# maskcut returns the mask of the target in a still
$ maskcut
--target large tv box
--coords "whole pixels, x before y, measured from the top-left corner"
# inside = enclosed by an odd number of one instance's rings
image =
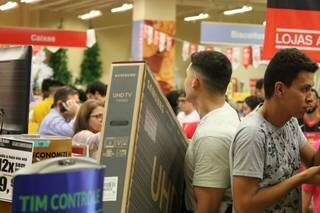
[[[182,212],[183,204],[184,176],[183,170],[186,147],[186,139],[168,102],[160,90],[158,85],[145,63],[141,62],[114,63],[111,68],[106,105],[102,140],[100,144],[98,162],[106,166],[104,179],[103,212],[110,213],[139,213],[143,212],[154,213],[174,212],[175,213]]]

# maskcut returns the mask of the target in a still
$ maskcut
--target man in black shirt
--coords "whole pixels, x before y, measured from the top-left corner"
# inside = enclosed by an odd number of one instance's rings
[[[299,123],[303,132],[320,132],[320,115],[318,105],[319,107],[319,97],[317,91],[314,89],[312,89],[312,96],[309,96],[308,101],[310,106],[305,114],[304,114],[303,118],[299,120]]]

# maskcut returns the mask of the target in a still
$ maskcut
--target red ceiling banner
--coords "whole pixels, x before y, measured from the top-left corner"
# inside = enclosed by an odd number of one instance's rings
[[[0,27],[0,44],[24,45],[32,45],[47,46],[70,47],[81,47],[86,48],[87,36],[86,32],[77,31],[55,30],[48,29],[28,28],[12,28]]]
[[[320,63],[320,0],[290,1],[268,0],[268,5],[266,19],[267,26],[266,24],[263,57],[265,59],[270,59],[279,49],[295,47],[303,51],[316,61]]]

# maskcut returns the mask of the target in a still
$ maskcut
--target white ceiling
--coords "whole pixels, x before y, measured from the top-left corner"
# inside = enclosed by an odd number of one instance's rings
[[[266,4],[266,0],[175,0],[177,7],[177,20],[182,20],[184,16],[196,15],[202,12],[206,12],[209,13],[210,17],[209,21],[243,22],[254,23],[261,23],[264,19],[265,15]],[[94,9],[98,9],[102,10],[109,9],[116,6],[119,6],[124,3],[133,2],[133,0],[43,0],[38,2],[31,5],[32,10],[50,11],[62,14],[71,14],[78,15],[87,12]],[[238,8],[244,5],[249,5],[253,7],[253,11],[245,14],[236,15],[227,17],[222,14],[223,10]],[[0,0],[0,3],[3,3],[9,0]],[[18,2],[20,0],[13,0]]]

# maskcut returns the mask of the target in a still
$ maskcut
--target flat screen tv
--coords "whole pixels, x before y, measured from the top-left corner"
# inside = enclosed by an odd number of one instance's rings
[[[31,70],[32,50],[32,46],[18,46],[20,47],[0,48],[0,134],[18,134],[27,133],[28,129],[29,103],[30,99],[30,86]]]

